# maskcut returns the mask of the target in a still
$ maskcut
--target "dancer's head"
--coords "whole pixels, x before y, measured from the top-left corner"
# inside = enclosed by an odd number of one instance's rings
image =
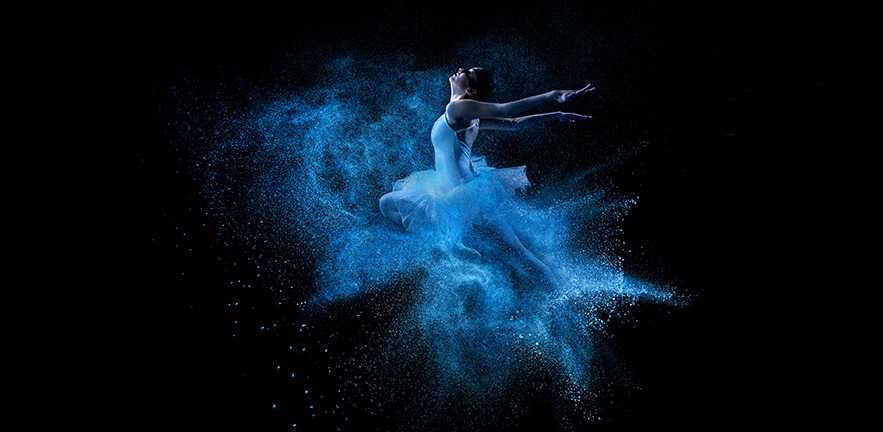
[[[448,79],[453,89],[459,89],[465,93],[465,97],[480,101],[487,101],[493,89],[493,77],[491,73],[487,68],[479,67],[474,67],[469,69],[459,68],[457,72]]]

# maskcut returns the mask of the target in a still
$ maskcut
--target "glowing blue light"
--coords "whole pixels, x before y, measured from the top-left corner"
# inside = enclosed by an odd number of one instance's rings
[[[315,260],[312,283],[279,285],[307,291],[306,311],[321,311],[364,298],[382,298],[398,289],[414,293],[412,302],[393,305],[399,320],[382,344],[398,351],[377,360],[392,370],[409,367],[406,360],[421,354],[427,363],[424,392],[429,395],[476,397],[476,401],[492,401],[491,390],[504,388],[527,369],[546,369],[572,401],[586,403],[596,383],[606,384],[597,366],[600,355],[606,355],[604,340],[607,324],[638,303],[685,304],[673,289],[627,274],[622,268],[620,225],[636,200],[593,178],[617,161],[601,160],[573,172],[547,176],[540,192],[527,194],[500,210],[519,234],[552,269],[560,283],[553,290],[540,291],[522,265],[491,239],[465,228],[465,237],[446,237],[435,232],[407,232],[379,215],[378,198],[409,172],[433,168],[429,128],[446,103],[447,79],[454,66],[422,70],[399,58],[384,73],[383,82],[408,82],[378,104],[376,65],[386,60],[351,53],[322,65],[323,84],[258,104],[251,110],[227,121],[232,132],[217,135],[222,141],[200,150],[210,162],[197,170],[215,214],[234,229],[238,237],[255,245],[290,246],[259,269],[272,275],[289,275],[291,251],[308,251]],[[471,48],[523,80],[522,87],[545,90],[542,75],[532,70],[543,62],[519,45],[494,44],[492,49]],[[541,127],[523,134],[523,140],[544,143],[550,139]],[[480,137],[475,152],[493,153],[492,141]],[[462,241],[479,254],[463,253]],[[529,154],[518,157],[529,165]],[[590,136],[582,144],[592,145]]]

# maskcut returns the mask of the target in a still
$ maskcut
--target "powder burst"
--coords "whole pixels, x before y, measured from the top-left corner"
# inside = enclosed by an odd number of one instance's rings
[[[281,281],[297,273],[299,280],[276,292],[281,297],[302,298],[300,313],[321,315],[363,301],[381,299],[393,313],[382,335],[366,336],[364,352],[372,353],[355,366],[349,391],[370,394],[378,406],[400,406],[399,424],[418,430],[458,412],[467,412],[459,421],[476,428],[516,421],[520,399],[550,387],[570,414],[589,419],[600,415],[612,382],[629,380],[609,348],[607,329],[611,321],[624,319],[639,304],[682,306],[688,302],[674,287],[627,273],[622,267],[620,224],[638,198],[618,193],[604,175],[639,147],[640,143],[621,143],[623,150],[574,171],[544,175],[541,185],[514,202],[519,232],[560,277],[561,285],[553,292],[537,292],[523,283],[524,276],[501,249],[475,234],[470,246],[480,253],[471,255],[451,248],[444,238],[405,232],[379,215],[378,198],[409,172],[433,167],[429,130],[446,103],[447,78],[459,62],[427,68],[405,55],[386,54],[387,58],[350,51],[316,63],[320,81],[288,94],[258,97],[246,108],[213,107],[218,131],[194,133],[192,174],[198,179],[214,220],[263,257],[263,270]],[[526,96],[528,88],[546,90],[534,72],[544,62],[523,45],[495,43],[471,48],[470,52],[519,82],[508,89],[514,98]],[[545,126],[510,138],[536,144],[558,139]],[[480,138],[475,147],[490,157],[506,157],[493,148],[494,138]],[[593,144],[590,137],[579,137],[567,144],[569,152]],[[309,256],[308,264],[292,270],[290,256]],[[394,396],[398,390],[419,396],[403,402]],[[376,63],[396,65],[377,74]]]

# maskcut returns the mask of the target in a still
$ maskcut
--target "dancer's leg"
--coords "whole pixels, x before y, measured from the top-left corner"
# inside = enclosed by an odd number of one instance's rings
[[[394,201],[394,197],[396,192],[391,192],[385,194],[381,197],[379,202],[380,210],[383,215],[391,220],[400,224],[402,223],[402,218],[400,213]]]
[[[517,235],[507,223],[500,221],[494,221],[488,225],[504,243],[514,250],[515,254],[523,258],[527,263],[529,268],[535,272],[542,278],[544,283],[552,290],[557,284],[557,280],[552,270],[531,251],[526,247]]]

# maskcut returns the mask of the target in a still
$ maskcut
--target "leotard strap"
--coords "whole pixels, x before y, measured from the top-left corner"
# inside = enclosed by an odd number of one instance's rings
[[[477,123],[473,122],[470,125],[464,128],[457,130],[455,130],[455,133],[459,133],[470,129],[474,127],[477,127]]]
[[[457,130],[452,127],[450,123],[446,113],[445,114],[445,121],[448,126],[456,133],[459,133],[470,129],[474,127],[477,127],[477,123],[473,120],[470,124],[470,125],[464,128]]]

